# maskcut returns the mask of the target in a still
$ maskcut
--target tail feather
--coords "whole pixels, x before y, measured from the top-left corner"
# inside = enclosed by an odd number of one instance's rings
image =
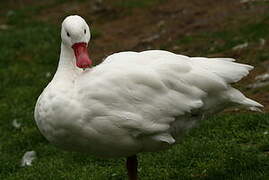
[[[241,103],[243,104],[250,107],[262,107],[260,108],[265,107],[263,105],[249,98],[245,97],[245,100]]]
[[[263,105],[249,98],[248,98],[244,95],[238,90],[234,88],[231,87],[228,91],[225,92],[225,95],[230,101],[235,103],[238,104],[242,105],[246,107],[253,107],[262,108],[263,106]]]
[[[244,76],[248,75],[249,71],[253,69],[253,66],[248,65],[234,62],[233,63],[234,59],[230,58],[209,58],[195,57],[190,58],[192,59],[196,62],[194,63],[199,63],[200,67],[201,67],[216,74],[218,76],[225,80],[226,83],[233,83],[237,82],[243,78]]]
[[[253,66],[248,65],[234,62],[235,60],[231,58],[210,58],[196,57],[192,57],[193,62],[197,64],[202,68],[207,70],[208,71],[213,73],[224,80],[227,83],[228,89],[222,94],[224,101],[232,102],[234,106],[235,105],[241,105],[241,106],[257,110],[263,107],[261,104],[249,98],[248,98],[238,90],[229,85],[229,84],[234,83],[238,81],[244,77],[248,75],[249,71],[253,69]]]

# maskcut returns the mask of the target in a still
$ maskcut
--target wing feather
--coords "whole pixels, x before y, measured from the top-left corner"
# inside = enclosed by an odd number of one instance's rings
[[[196,112],[203,108],[205,111],[220,103],[224,98],[223,93],[230,89],[229,83],[237,81],[247,74],[252,67],[232,62],[234,59],[222,59],[190,58],[186,56],[178,55],[169,52],[155,50],[157,51],[145,51],[140,53],[132,52],[119,53],[111,55],[101,64],[97,66],[83,76],[78,83],[79,91],[81,95],[81,102],[86,103],[85,107],[90,107],[94,106],[99,107],[98,113],[91,108],[87,109],[87,118],[91,121],[101,116],[113,117],[109,122],[114,126],[119,127],[119,131],[126,131],[122,133],[129,133],[136,138],[145,138],[145,143],[149,139],[166,143],[171,144],[175,142],[171,134],[183,134],[171,131],[173,125],[184,127],[191,127],[194,123],[193,117],[191,117],[192,112]],[[190,114],[190,120],[186,119],[186,114]],[[185,117],[184,122],[178,117]],[[182,127],[180,131],[185,130]],[[189,121],[190,125],[186,125]]]

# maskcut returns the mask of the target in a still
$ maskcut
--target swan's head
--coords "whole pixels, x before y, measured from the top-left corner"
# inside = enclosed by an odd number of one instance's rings
[[[74,54],[76,58],[76,63],[77,67],[82,68],[86,68],[91,66],[92,65],[92,61],[89,57],[87,47],[91,36],[89,27],[86,22],[83,18],[77,15],[73,15],[65,18],[62,24],[61,35],[63,45],[67,46],[68,47],[74,51]]]

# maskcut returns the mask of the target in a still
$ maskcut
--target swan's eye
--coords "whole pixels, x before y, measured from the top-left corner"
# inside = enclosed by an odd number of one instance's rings
[[[70,35],[67,31],[67,36],[70,37]]]
[[[86,29],[84,29],[84,34],[86,34]]]

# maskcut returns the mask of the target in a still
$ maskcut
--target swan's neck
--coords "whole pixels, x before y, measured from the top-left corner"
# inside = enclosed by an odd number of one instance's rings
[[[64,84],[65,86],[69,86],[69,87],[73,85],[75,80],[77,77],[77,76],[83,71],[76,67],[75,62],[75,58],[74,53],[72,49],[66,46],[62,43],[61,45],[61,49],[60,58],[57,70],[52,81],[55,84],[57,84],[61,86]]]
[[[75,78],[82,70],[76,67],[75,62],[75,58],[74,53],[72,49],[66,46],[62,43],[61,45],[61,49],[60,58],[56,74],[54,75],[58,78],[59,75],[60,77],[61,78]]]

